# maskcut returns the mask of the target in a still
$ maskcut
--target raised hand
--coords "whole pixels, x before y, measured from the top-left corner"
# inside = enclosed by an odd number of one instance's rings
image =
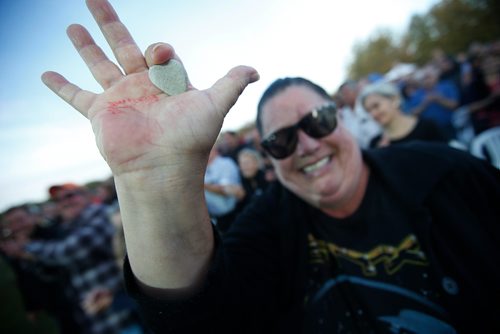
[[[90,120],[99,149],[114,174],[125,234],[128,255],[134,274],[146,286],[164,289],[190,288],[202,281],[213,252],[213,233],[204,198],[203,179],[210,150],[214,143],[228,111],[248,84],[258,79],[258,74],[254,69],[242,66],[234,68],[207,90],[197,90],[189,83],[187,92],[170,97],[152,84],[148,75],[149,66],[164,63],[171,59],[179,59],[171,45],[160,43],[151,45],[143,56],[126,28],[120,21],[114,10],[106,0],[87,0],[87,5],[112,49],[120,67],[110,61],[94,41],[85,28],[79,25],[71,25],[66,32],[93,75],[104,91],[98,94],[83,90],[55,72],[45,72],[42,77],[43,82],[58,95]]]
[[[73,44],[104,91],[100,94],[88,92],[69,82],[62,76],[53,72],[45,72],[41,78],[47,86],[91,121],[99,150],[111,168],[115,176],[130,172],[160,168],[174,164],[186,163],[191,160],[207,156],[220,130],[224,117],[248,83],[258,80],[258,74],[251,68],[241,66],[233,69],[209,89],[201,91],[194,89],[189,83],[188,92],[175,96],[169,96],[155,87],[148,78],[148,66],[163,63],[173,58],[178,59],[173,48],[167,44],[156,44],[150,47],[143,56],[130,34],[108,2],[104,0],[88,0],[87,4],[112,49],[121,69],[108,59],[83,26],[77,25],[70,26],[67,31]]]

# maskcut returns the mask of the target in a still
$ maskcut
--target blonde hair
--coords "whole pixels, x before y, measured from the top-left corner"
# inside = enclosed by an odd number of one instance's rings
[[[261,154],[257,151],[253,149],[249,148],[243,148],[238,154],[238,160],[243,155],[247,155],[253,157],[257,162],[257,164],[260,171],[263,167],[263,160]]]
[[[396,85],[389,83],[375,83],[366,86],[362,91],[359,97],[360,101],[363,106],[367,97],[374,94],[388,98],[392,98],[397,99],[401,102],[402,98],[401,93],[399,89]]]

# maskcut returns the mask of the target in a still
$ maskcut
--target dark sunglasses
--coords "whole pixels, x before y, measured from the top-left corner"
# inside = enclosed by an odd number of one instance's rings
[[[262,146],[270,155],[276,159],[283,159],[289,156],[295,151],[298,141],[298,136],[297,132],[299,128],[309,136],[315,138],[321,138],[326,136],[333,132],[337,126],[337,109],[335,104],[329,103],[313,110],[293,125],[279,130],[266,137],[261,143]]]
[[[69,192],[65,194],[64,195],[59,197],[55,199],[55,202],[61,202],[72,198],[82,194],[81,192]]]

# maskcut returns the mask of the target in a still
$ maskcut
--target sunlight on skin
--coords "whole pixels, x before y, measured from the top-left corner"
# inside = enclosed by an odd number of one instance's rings
[[[213,234],[204,199],[203,180],[209,152],[214,144],[226,115],[247,85],[259,79],[258,73],[252,68],[244,66],[235,67],[208,89],[196,90],[190,84],[187,92],[174,96],[163,93],[150,82],[147,67],[178,58],[172,46],[162,43],[151,45],[143,56],[126,28],[120,21],[110,4],[104,0],[87,0],[87,4],[112,49],[121,69],[107,58],[84,27],[79,25],[71,25],[67,30],[68,35],[96,80],[104,90],[100,95],[83,90],[55,72],[47,72],[42,75],[43,82],[58,95],[90,120],[98,148],[113,172],[119,200],[129,257],[133,271],[141,282],[150,287],[174,289],[192,287],[199,283],[205,275],[213,251]]]

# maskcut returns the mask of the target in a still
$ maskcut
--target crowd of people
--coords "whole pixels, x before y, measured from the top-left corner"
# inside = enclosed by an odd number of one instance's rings
[[[357,81],[348,80],[339,87],[338,91],[333,94],[333,98],[341,108],[340,115],[346,125],[356,137],[362,148],[377,147],[410,140],[428,140],[457,143],[467,150],[474,137],[487,130],[500,126],[500,40],[489,43],[472,43],[468,49],[456,55],[445,54],[441,49],[436,49],[427,63],[419,67],[413,64],[398,63],[385,74],[373,73]]]
[[[2,238],[0,244],[2,275],[9,273],[8,285],[17,295],[9,298],[16,300],[18,313],[7,322],[3,322],[9,333],[98,333],[127,333],[132,334],[147,333],[137,312],[135,303],[125,294],[121,270],[126,253],[124,236],[115,185],[112,177],[103,181],[94,181],[86,185],[67,183],[51,186],[48,190],[48,199],[41,203],[27,203],[10,207],[2,213],[0,229]],[[212,221],[222,235],[226,231],[234,218],[250,201],[252,197],[262,195],[269,184],[275,181],[275,176],[258,143],[251,135],[255,135],[255,127],[244,129],[245,135],[233,131],[223,132],[213,149],[205,178],[205,196]]]
[[[388,332],[395,328],[414,333],[447,332],[493,332],[500,329],[498,318],[500,291],[496,286],[500,275],[498,262],[500,178],[498,170],[464,152],[473,139],[462,135],[466,123],[476,135],[500,125],[500,41],[482,45],[475,42],[466,53],[452,57],[438,50],[424,67],[401,63],[385,74],[374,73],[359,81],[347,80],[333,94],[304,78],[279,78],[265,91],[259,103],[256,122],[241,129],[219,133],[222,125],[210,108],[218,105],[225,114],[246,85],[258,79],[254,69],[238,67],[208,91],[212,99],[186,94],[186,102],[207,106],[197,123],[179,123],[179,137],[183,128],[204,129],[183,147],[155,138],[150,141],[164,150],[156,157],[154,148],[120,140],[122,151],[96,139],[115,177],[92,186],[67,183],[51,186],[45,203],[19,205],[4,211],[1,218],[0,261],[3,293],[13,307],[3,310],[0,327],[11,333],[109,333],[136,334],[154,332],[238,332],[261,333]],[[131,51],[137,46],[129,44],[132,56],[116,54],[125,74],[112,72],[94,74],[105,90],[104,97],[112,99],[110,76],[121,77],[175,57],[172,47],[160,43],[143,58]],[[43,82],[104,130],[114,124],[97,123],[104,117],[91,117],[83,104],[61,92],[62,77],[49,72]],[[121,36],[129,36],[107,1],[93,1],[88,5],[95,15],[100,26],[114,20]],[[132,110],[149,113],[160,102],[155,97],[132,108],[115,109],[113,115]],[[84,44],[75,41],[88,35],[81,26],[68,30],[78,48]],[[184,104],[166,102],[157,109],[167,112]],[[151,85],[138,89],[164,95]],[[129,93],[140,83],[128,80]],[[138,97],[131,92],[126,97],[131,104]],[[178,157],[178,161],[162,160],[163,156]],[[461,150],[447,147],[457,141]],[[133,124],[140,137],[141,124]]]
[[[49,200],[39,205],[28,204],[11,207],[2,214],[0,250],[2,254],[2,275],[10,277],[1,290],[8,289],[13,293],[10,300],[15,307],[8,310],[10,318],[2,310],[2,332],[19,333],[142,333],[142,326],[133,301],[125,294],[121,267],[125,252],[116,194],[112,180],[106,180],[93,189],[72,183],[54,185],[48,189]]]

